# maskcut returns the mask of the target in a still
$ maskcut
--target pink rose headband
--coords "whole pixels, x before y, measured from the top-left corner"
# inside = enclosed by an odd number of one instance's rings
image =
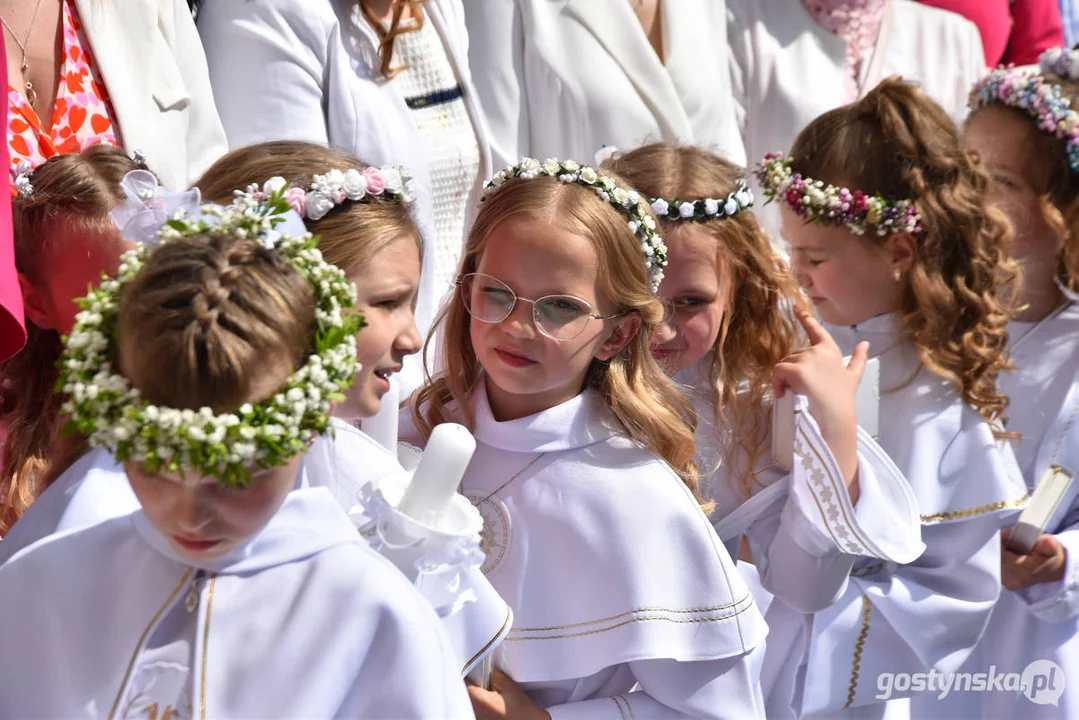
[[[260,190],[256,185],[237,193],[249,193],[257,200],[281,190],[285,191],[285,199],[298,214],[307,220],[317,221],[323,218],[335,207],[348,201],[357,202],[367,199],[381,199],[408,203],[413,200],[412,179],[400,166],[371,167],[361,171],[356,169],[341,170],[333,169],[324,174],[314,176],[309,189],[292,186],[282,177],[276,176],[266,181]]]

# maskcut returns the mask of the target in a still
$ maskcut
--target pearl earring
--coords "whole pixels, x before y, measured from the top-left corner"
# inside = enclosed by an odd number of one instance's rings
[[[901,281],[902,277],[902,271],[898,268],[894,269],[893,277],[896,283],[897,282]]]

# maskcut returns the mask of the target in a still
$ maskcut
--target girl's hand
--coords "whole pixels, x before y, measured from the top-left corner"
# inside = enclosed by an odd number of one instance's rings
[[[468,691],[477,720],[551,720],[550,714],[540,707],[506,674],[496,669],[493,673],[491,681],[492,690],[486,690],[478,686],[469,684]]]
[[[1012,530],[1006,529],[1001,532],[1002,551],[1001,566],[1001,580],[1003,587],[1009,590],[1016,591],[1041,583],[1056,582],[1062,580],[1066,572],[1067,558],[1067,550],[1053,535],[1045,534],[1040,536],[1031,552],[1025,555],[1015,553],[1007,549],[1006,544]]]
[[[858,492],[857,420],[855,396],[868,359],[868,343],[862,342],[856,347],[848,365],[844,365],[842,353],[828,332],[809,312],[796,306],[795,313],[810,342],[810,347],[793,353],[776,365],[773,371],[773,383],[776,398],[782,397],[788,387],[796,393],[807,397],[810,411],[816,421],[837,462],[847,484],[852,503],[857,502]]]

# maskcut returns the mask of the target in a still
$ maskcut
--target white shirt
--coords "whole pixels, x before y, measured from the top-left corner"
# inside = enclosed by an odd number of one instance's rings
[[[762,718],[756,667],[749,656],[763,641],[765,628],[748,589],[691,493],[669,467],[648,450],[624,437],[598,392],[589,389],[565,403],[535,415],[504,423],[493,420],[482,379],[473,398],[477,447],[460,489],[485,517],[486,576],[514,611],[514,626],[496,654],[496,663],[557,719],[636,716]],[[403,440],[420,443],[402,420]]]
[[[628,150],[655,141],[690,143],[709,149],[741,165],[746,157],[737,133],[723,37],[726,32],[722,0],[683,0],[660,2],[664,59],[658,57],[627,0],[469,0],[465,4],[475,81],[491,130],[495,163],[501,166],[516,162],[521,156],[552,157],[593,164],[595,153],[606,145]]]
[[[136,680],[148,686],[176,670],[158,665],[152,672],[145,662],[146,647],[165,647],[152,638],[166,628],[161,619],[187,610],[187,596],[193,592],[196,622],[178,627],[195,650],[187,684],[199,717],[319,717],[472,718],[472,711],[452,653],[429,606],[394,567],[368,547],[326,489],[314,488],[293,491],[262,533],[220,561],[193,564],[179,557],[141,511],[81,530],[56,535],[19,553],[0,569],[0,716],[96,718],[114,714],[123,699],[137,695]],[[190,585],[198,569],[207,572],[206,582]]]

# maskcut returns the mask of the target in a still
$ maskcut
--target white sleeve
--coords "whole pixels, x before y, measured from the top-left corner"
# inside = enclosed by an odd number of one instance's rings
[[[546,708],[553,720],[594,720],[605,718],[612,720],[628,720],[635,718],[734,720],[751,720],[764,717],[764,709],[755,654],[763,653],[763,645],[748,654],[720,660],[687,663],[670,660],[647,660],[628,664],[641,689],[622,695],[567,704]]]
[[[199,35],[187,4],[178,0],[174,0],[174,37],[170,39],[171,48],[191,101],[188,112],[187,135],[186,141],[187,155],[186,179],[188,184],[193,183],[210,165],[227,152],[228,145],[215,102],[208,73],[207,63]]]
[[[323,83],[330,30],[325,23],[334,21],[329,3],[305,3],[292,0],[212,0],[200,11],[199,24],[219,113],[231,148],[272,140],[288,139],[328,144]]]
[[[955,673],[973,651],[984,631],[1000,593],[1000,566],[999,517],[989,514],[962,521],[929,525],[922,529],[928,550],[912,564],[897,567],[890,563],[876,572],[852,578],[844,595],[831,607],[813,617],[804,684],[802,714],[833,713],[848,707],[879,704],[878,678],[894,673]],[[895,691],[891,697],[899,698],[912,694]]]
[[[1065,575],[1060,581],[1034,585],[1018,592],[1019,597],[1027,604],[1031,613],[1043,621],[1052,623],[1069,621],[1079,617],[1079,560],[1076,555],[1079,551],[1079,518],[1054,535],[1066,551]]]
[[[465,5],[465,18],[468,32],[469,60],[473,83],[489,127],[493,166],[497,169],[516,163],[519,158],[530,153],[529,112],[524,66],[524,35],[522,15],[519,0],[469,0]]]
[[[743,144],[746,143],[747,125],[750,102],[749,93],[752,82],[752,59],[753,48],[750,27],[740,0],[726,0],[726,30],[728,50],[728,63],[730,80],[732,105]],[[749,158],[749,162],[756,162],[758,158]]]

